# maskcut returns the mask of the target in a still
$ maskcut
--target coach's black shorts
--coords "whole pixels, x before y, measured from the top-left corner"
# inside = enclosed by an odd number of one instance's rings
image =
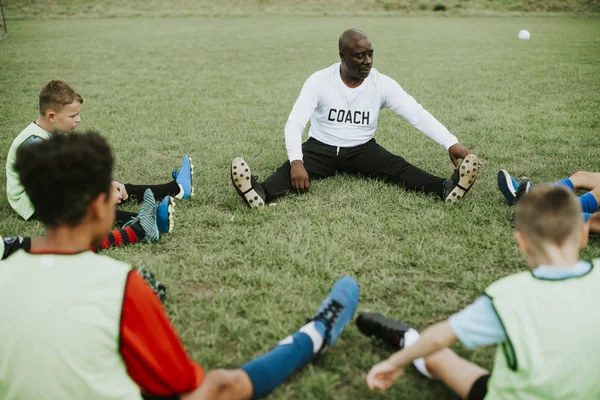
[[[483,400],[487,393],[487,385],[490,375],[489,373],[478,378],[474,383],[468,395],[467,400]]]

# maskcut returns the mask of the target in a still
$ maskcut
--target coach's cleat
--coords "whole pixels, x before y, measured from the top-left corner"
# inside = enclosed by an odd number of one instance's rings
[[[252,176],[250,168],[245,161],[241,157],[237,157],[232,161],[230,173],[232,183],[238,193],[250,208],[263,208],[266,204],[266,195],[263,187],[256,181],[256,177]]]
[[[408,324],[400,322],[387,318],[376,312],[361,312],[356,320],[356,324],[360,332],[371,338],[380,340],[385,343],[392,346],[397,349],[401,349],[404,347],[405,335],[410,328]]]
[[[523,177],[519,183],[519,186],[515,196],[516,201],[520,200],[520,199],[533,189],[533,185],[530,180],[526,177]]]
[[[157,223],[157,204],[152,191],[150,189],[146,189],[144,193],[144,200],[140,208],[138,215],[126,224],[124,226],[139,222],[145,234],[144,242],[156,242],[160,240],[160,232]]]
[[[160,233],[169,233],[172,231],[174,224],[173,216],[174,212],[175,202],[171,196],[167,196],[157,205],[157,223],[158,229]]]
[[[329,294],[323,302],[316,314],[311,320],[315,322],[315,327],[322,335],[324,339],[323,344],[317,355],[322,355],[330,347],[334,344],[344,328],[351,320],[356,311],[359,299],[359,287],[357,282],[353,278],[345,277],[337,281]]]
[[[477,177],[480,166],[480,162],[474,154],[469,154],[465,158],[454,172],[451,178],[444,182],[442,192],[442,196],[445,202],[454,204],[462,200],[474,183]]]
[[[178,195],[177,194],[177,198],[185,199],[189,199],[193,194],[193,165],[192,160],[190,156],[186,154],[183,159],[181,166],[179,170],[174,169],[172,173],[172,177],[176,180],[183,192]]]
[[[519,189],[519,182],[505,170],[501,169],[498,173],[497,180],[498,187],[501,192],[506,200],[507,203],[512,206],[516,203],[517,190]]]

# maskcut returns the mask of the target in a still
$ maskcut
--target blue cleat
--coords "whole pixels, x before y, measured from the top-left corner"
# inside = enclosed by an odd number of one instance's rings
[[[157,205],[157,223],[158,229],[160,233],[169,233],[172,231],[174,224],[173,216],[174,212],[175,202],[171,196],[167,196]]]
[[[172,173],[173,179],[182,187],[184,192],[181,198],[184,199],[189,199],[193,194],[193,187],[192,183],[193,173],[193,166],[191,157],[186,154],[183,159],[181,166],[179,170],[174,169]]]
[[[322,303],[317,313],[311,320],[315,322],[315,326],[324,336],[323,346],[316,355],[321,355],[330,347],[334,344],[344,328],[351,320],[357,309],[359,298],[359,287],[357,282],[353,278],[345,277],[338,280],[327,297]]]
[[[516,203],[517,197],[517,193],[520,185],[518,181],[505,170],[499,170],[497,180],[499,189],[505,198],[508,204],[512,206]]]
[[[153,193],[150,189],[146,189],[144,193],[143,203],[142,204],[139,212],[136,218],[134,218],[125,225],[126,226],[136,222],[139,222],[145,234],[144,242],[156,242],[160,240],[160,234],[157,223],[157,205]]]

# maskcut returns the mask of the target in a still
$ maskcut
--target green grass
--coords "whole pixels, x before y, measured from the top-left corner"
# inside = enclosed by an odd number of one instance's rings
[[[562,14],[600,14],[600,2],[596,0],[458,0],[275,0],[172,0],[168,1],[156,0],[104,0],[100,2],[93,0],[4,0],[5,8],[10,18],[62,18],[74,16],[87,18],[91,17],[140,16],[225,16],[302,15],[306,16],[341,15],[345,16],[386,15],[426,14],[438,13],[444,15],[500,15],[508,13],[518,15],[530,13],[551,15]]]
[[[557,180],[579,170],[598,170],[600,87],[600,26],[596,18],[337,18],[251,17],[247,18],[124,18],[57,21],[10,21],[8,40],[0,41],[0,153],[4,158],[12,139],[36,117],[39,88],[49,79],[64,79],[76,87],[84,97],[82,129],[96,129],[108,137],[117,158],[115,178],[125,183],[159,183],[169,181],[171,168],[178,165],[183,154],[189,151],[195,160],[195,198],[177,203],[176,229],[156,244],[136,245],[107,252],[110,256],[153,270],[168,285],[168,311],[194,359],[206,368],[235,367],[266,351],[310,317],[335,280],[346,274],[356,277],[361,286],[360,310],[373,309],[409,322],[419,329],[446,317],[473,301],[489,283],[510,273],[527,269],[512,240],[511,214],[496,187],[496,174],[500,167],[540,182]],[[432,197],[410,193],[383,183],[343,175],[313,183],[310,195],[286,197],[275,206],[256,213],[246,208],[229,183],[228,165],[235,156],[244,156],[257,174],[264,178],[286,159],[282,127],[305,79],[316,70],[337,62],[337,36],[349,26],[368,32],[376,50],[375,68],[394,78],[484,161],[480,178],[464,203],[452,208]],[[350,325],[333,349],[322,360],[293,377],[270,397],[274,399],[378,399],[384,396],[369,391],[363,379],[370,366],[389,354],[387,350],[374,345]],[[430,172],[448,177],[453,169],[445,151],[388,110],[381,115],[376,137],[380,144]],[[424,380],[412,369],[387,393],[387,398],[436,399],[453,397],[440,383]],[[0,235],[42,234],[39,223],[24,223],[0,201]],[[490,368],[493,349],[467,350],[457,344],[457,352]],[[596,237],[582,254],[587,258],[600,256],[600,241]],[[533,39],[523,42],[516,38],[519,29],[529,29]],[[5,198],[5,186],[0,184],[0,198]]]

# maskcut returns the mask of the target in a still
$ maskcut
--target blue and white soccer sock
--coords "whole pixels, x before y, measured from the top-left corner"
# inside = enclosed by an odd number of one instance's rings
[[[253,386],[253,394],[252,398],[256,399],[264,397],[270,393],[296,371],[308,364],[321,347],[324,339],[325,327],[321,322],[315,322],[313,321],[305,325],[292,335],[284,339],[271,351],[249,362],[240,368],[248,374]]]

